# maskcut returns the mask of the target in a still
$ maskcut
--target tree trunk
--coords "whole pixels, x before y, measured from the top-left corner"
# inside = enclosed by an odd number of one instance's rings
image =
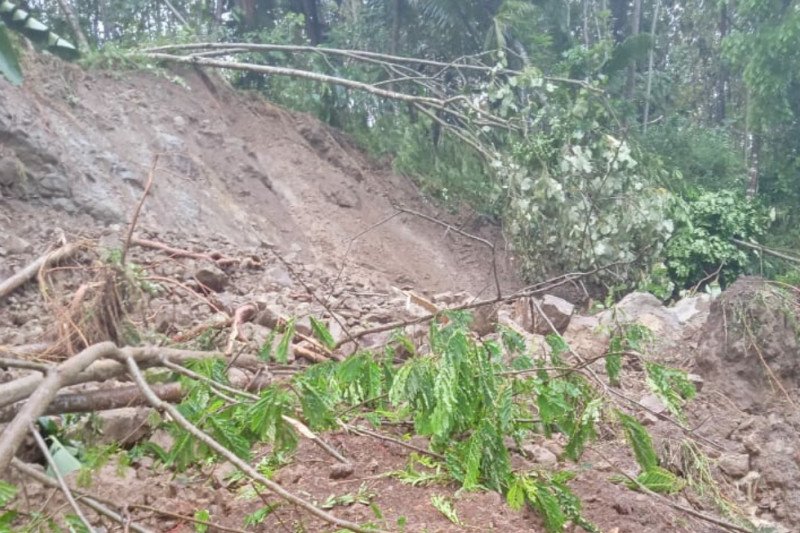
[[[402,0],[392,0],[392,28],[390,46],[390,53],[393,55],[397,55],[399,48],[399,44],[401,24],[401,4]]]
[[[641,8],[642,0],[634,0],[634,8],[632,13],[631,26],[631,36],[637,36],[640,32]],[[629,67],[628,74],[627,88],[626,93],[629,100],[633,99],[635,91],[635,80],[637,68],[636,62],[634,60]]]
[[[79,20],[68,0],[58,0],[59,5],[73,32],[77,41],[78,49],[81,52],[87,52],[90,48],[88,41],[80,26]]]
[[[651,26],[651,37],[652,41],[648,55],[648,69],[645,102],[643,125],[643,130],[646,134],[648,127],[650,110],[652,87],[652,83],[654,67],[654,56],[656,33],[657,23],[660,5],[660,0],[655,0],[655,3],[653,11],[653,18]]]
[[[629,1],[627,0],[610,0],[610,7],[613,27],[612,28],[614,39],[617,44],[621,43],[626,38],[625,31]]]
[[[728,86],[728,70],[724,60],[720,53],[719,62],[719,70],[717,78],[716,99],[716,120],[719,125],[726,119],[726,105]],[[719,32],[721,41],[725,39],[728,34],[729,23],[727,2],[722,2],[720,9]]]
[[[321,24],[318,13],[318,0],[302,0],[303,8],[303,12],[305,16],[306,32],[312,46],[320,44],[322,37]]]

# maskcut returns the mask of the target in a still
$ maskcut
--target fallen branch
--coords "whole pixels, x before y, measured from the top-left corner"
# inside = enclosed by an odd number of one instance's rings
[[[176,424],[220,455],[253,480],[264,485],[275,494],[330,524],[359,533],[366,533],[378,530],[365,528],[352,522],[340,519],[287,491],[278,484],[262,475],[258,471],[190,422],[173,406],[159,399],[146,381],[133,357],[129,356],[123,358],[127,366],[129,373],[147,398],[152,407],[169,415]]]
[[[73,243],[71,244],[66,244],[51,252],[47,252],[1,283],[0,284],[0,301],[4,300],[6,297],[32,279],[44,268],[58,263],[75,255],[81,249],[81,245]]]
[[[137,386],[123,386],[123,387],[99,389],[76,393],[65,393],[57,395],[42,412],[40,416],[49,416],[70,413],[87,413],[129,407],[148,405]],[[163,400],[174,403],[178,402],[182,399],[186,392],[179,383],[169,383],[167,384],[153,385],[154,392]],[[13,419],[21,409],[22,405],[18,403],[0,410],[0,423],[5,423]]]
[[[94,362],[100,359],[109,357],[117,353],[117,348],[112,342],[104,342],[92,346],[62,363],[43,378],[30,396],[28,400],[5,429],[0,437],[0,474],[6,470],[23,440],[27,427],[37,419],[45,410],[58,391]]]
[[[396,438],[371,431],[365,428],[360,427],[347,424],[339,420],[338,422],[341,427],[347,431],[353,432],[360,435],[375,438],[382,441],[389,442],[422,454],[441,460],[446,460],[445,456],[437,453],[414,445]]]
[[[137,205],[133,214],[122,250],[120,262],[124,268],[127,254],[130,247],[132,236],[142,208],[148,194],[152,186],[159,158],[157,153],[153,158],[146,185],[140,200]]]
[[[224,354],[220,352],[210,352],[152,347],[135,348],[129,347],[118,350],[123,354],[133,356],[142,368],[148,368],[156,366],[163,366],[164,360],[179,364],[194,359],[220,358],[224,360]],[[0,384],[0,408],[27,398],[40,384],[45,378],[41,373],[36,372],[10,382]],[[83,371],[67,380],[63,386],[67,386],[90,382],[102,382],[126,373],[125,366],[114,360],[103,360],[94,363]],[[262,369],[265,365],[263,361],[256,357],[248,354],[239,357],[235,366],[252,370]]]
[[[715,525],[731,531],[735,531],[743,533],[750,533],[751,529],[744,528],[695,510],[691,508],[673,502],[668,498],[651,490],[610,461],[607,457],[594,447],[588,448],[599,456],[614,470],[636,486],[638,490],[669,506],[674,509],[692,516],[701,520]]]
[[[152,531],[141,526],[135,523],[130,522],[120,514],[113,511],[103,504],[99,498],[88,495],[82,491],[76,490],[75,492],[80,500],[99,514],[107,517],[123,526],[137,533],[153,533]],[[10,464],[14,469],[44,485],[53,488],[59,489],[58,482],[49,477],[32,466],[24,463],[15,457]]]
[[[199,260],[206,260],[215,263],[220,266],[239,264],[241,260],[223,255],[219,252],[204,253],[196,252],[175,248],[157,241],[145,239],[137,237],[131,237],[131,243],[142,247],[163,251],[167,253],[170,257],[181,257]]]
[[[763,245],[750,243],[737,239],[731,239],[732,242],[737,245],[743,247],[756,250],[768,255],[788,261],[796,264],[800,264],[800,257],[792,256],[764,246]]]
[[[239,307],[235,310],[230,332],[225,350],[226,359],[230,360],[229,366],[236,361],[230,357],[232,356],[236,340],[239,339],[240,335],[239,329],[241,325],[250,320],[255,316],[257,309],[255,305],[251,304],[246,304]]]
[[[28,428],[38,446],[45,457],[47,462],[52,470],[58,482],[59,487],[66,499],[81,521],[90,532],[95,530],[75,500],[69,487],[64,479],[60,470],[42,437],[32,422],[28,424]]]

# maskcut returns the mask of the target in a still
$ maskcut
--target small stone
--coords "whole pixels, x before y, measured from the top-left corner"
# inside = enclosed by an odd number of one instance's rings
[[[687,377],[688,381],[693,384],[695,388],[698,393],[702,390],[704,384],[704,380],[700,375],[696,374],[688,374]]]
[[[535,462],[541,465],[550,467],[555,466],[558,462],[558,458],[553,452],[542,446],[533,444],[527,444],[522,447],[523,452]]]
[[[748,454],[723,454],[718,461],[718,464],[721,470],[730,476],[737,478],[741,478],[747,474],[750,468],[750,459]]]
[[[354,466],[350,463],[337,463],[330,468],[329,473],[329,478],[334,480],[343,479],[347,478],[352,475],[354,471]]]
[[[193,277],[202,285],[215,292],[222,292],[228,284],[229,280],[227,274],[218,267],[208,262],[196,270]]]
[[[657,414],[660,414],[666,411],[666,408],[662,401],[656,396],[651,394],[644,397],[639,401],[640,404],[651,411]]]

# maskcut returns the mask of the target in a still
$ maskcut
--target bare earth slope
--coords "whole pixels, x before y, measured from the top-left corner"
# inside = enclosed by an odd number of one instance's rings
[[[142,193],[154,155],[160,155],[157,173],[139,228],[252,248],[267,242],[318,266],[338,267],[350,239],[390,216],[398,203],[434,215],[408,180],[372,164],[343,137],[312,118],[274,107],[256,96],[234,91],[221,79],[187,71],[163,73],[131,72],[120,78],[109,73],[89,72],[53,59],[40,58],[28,65],[24,87],[15,88],[0,79],[0,190],[5,199],[0,206],[0,228],[26,238],[47,227],[49,219],[67,231],[78,229],[90,231],[110,224],[125,224]],[[413,286],[430,291],[467,290],[478,292],[489,282],[489,249],[432,223],[404,214],[364,234],[354,245],[350,255],[372,281]],[[493,241],[499,237],[495,230],[482,231]]]

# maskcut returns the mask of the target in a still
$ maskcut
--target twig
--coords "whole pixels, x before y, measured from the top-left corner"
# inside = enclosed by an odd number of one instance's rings
[[[744,533],[750,533],[750,530],[725,521],[676,503],[665,497],[651,490],[645,486],[636,479],[625,472],[610,461],[607,457],[594,447],[588,448],[599,456],[616,471],[627,479],[632,483],[636,485],[637,489],[674,509],[690,515],[701,520],[724,528],[733,531]]]
[[[233,533],[248,533],[247,531],[240,529],[223,526],[217,523],[201,520],[193,517],[182,515],[146,505],[138,504],[132,504],[128,507],[135,509],[139,509],[151,512],[160,515],[205,526],[211,531],[223,531]]]
[[[81,501],[98,513],[105,516],[126,527],[138,533],[153,533],[152,531],[135,523],[131,523],[124,517],[113,511],[103,504],[101,499],[76,490],[75,493]],[[13,458],[11,465],[14,469],[46,486],[58,489],[59,487],[58,482],[16,458]]]
[[[400,446],[441,460],[446,458],[442,455],[437,453],[411,444],[395,438],[377,433],[364,428],[347,424],[339,420],[338,422],[345,430],[354,432],[354,433],[378,439],[384,441],[393,443]]]
[[[502,293],[498,274],[495,245],[487,240],[475,235],[466,232],[454,226],[428,215],[399,206],[394,206],[398,211],[412,215],[445,227],[448,231],[452,231],[467,238],[474,240],[488,247],[492,253],[492,271],[494,279],[496,291],[496,296],[498,299],[502,298]]]
[[[360,533],[367,533],[375,530],[364,528],[352,522],[340,519],[287,491],[278,484],[262,475],[251,466],[191,423],[173,406],[159,399],[154,393],[146,381],[133,357],[129,356],[123,358],[127,366],[129,373],[145,395],[152,406],[160,411],[166,412],[174,422],[204,444],[219,454],[253,480],[262,484],[276,494],[289,502],[298,506],[330,524]]]
[[[760,251],[768,255],[779,258],[798,264],[800,264],[800,258],[788,255],[773,249],[763,246],[764,245],[750,243],[736,239],[730,239],[734,244],[748,248]]]
[[[337,323],[350,341],[354,343],[356,347],[361,346],[356,339],[350,332],[348,327],[341,320],[330,308],[327,303],[317,296],[316,294],[286,260],[275,250],[270,247],[270,251],[289,272],[292,277],[301,284],[309,295],[323,307],[326,311]]]
[[[74,498],[69,487],[65,481],[61,472],[42,437],[31,421],[27,427],[54,473],[58,482],[59,486],[65,497],[76,514],[81,521],[91,533],[95,531],[93,527],[80,508]]]
[[[344,457],[333,447],[313,432],[304,424],[298,420],[282,414],[282,419],[293,427],[301,435],[311,440],[326,452],[342,464],[350,464],[350,462]]]
[[[40,371],[47,371],[52,368],[52,365],[31,361],[5,358],[0,358],[0,368],[16,368]]]
[[[44,254],[7,279],[0,283],[0,301],[4,300],[7,296],[33,278],[44,268],[48,266],[62,261],[76,254],[82,247],[78,244],[73,243],[71,244],[66,244],[55,250]]]
[[[240,335],[239,329],[241,325],[250,320],[257,312],[256,306],[252,304],[245,304],[245,305],[238,307],[235,311],[227,344],[224,352],[229,362],[226,368],[229,368],[235,362],[235,358],[232,358],[234,346],[236,341]]]
[[[124,269],[127,253],[130,246],[134,230],[138,220],[139,215],[148,194],[152,186],[159,158],[159,153],[153,156],[151,167],[149,171],[146,185],[142,195],[134,211],[125,240],[121,256],[121,264]]]
[[[157,241],[132,236],[131,243],[145,248],[149,248],[164,251],[171,257],[182,257],[201,260],[207,260],[221,266],[236,264],[242,262],[238,259],[226,256],[218,252],[206,253],[194,252],[175,248]]]

